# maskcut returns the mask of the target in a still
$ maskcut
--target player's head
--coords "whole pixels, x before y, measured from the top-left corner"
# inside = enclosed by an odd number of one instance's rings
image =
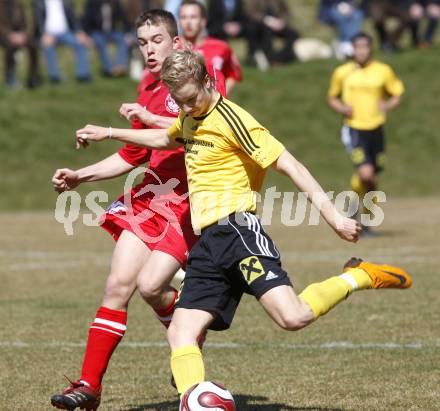
[[[353,37],[351,41],[353,46],[353,60],[361,65],[365,64],[371,59],[373,48],[373,40],[371,36],[364,32],[360,32]]]
[[[203,116],[209,109],[215,89],[213,86],[213,82],[207,71],[204,59],[202,55],[189,49],[185,49],[174,53],[165,59],[162,69],[161,78],[173,98],[179,106],[181,110],[192,117],[196,117]]]
[[[163,62],[167,56],[180,47],[180,40],[178,36],[177,24],[173,15],[167,11],[159,9],[153,9],[140,15],[136,23],[138,44],[148,70],[154,75],[160,75]]]
[[[202,32],[205,30],[207,23],[207,13],[206,8],[203,4],[196,0],[184,0],[181,5],[179,9],[179,21],[182,31],[183,37],[187,40],[194,43]]]

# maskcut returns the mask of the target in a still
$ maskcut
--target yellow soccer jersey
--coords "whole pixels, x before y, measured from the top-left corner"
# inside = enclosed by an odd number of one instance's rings
[[[385,99],[387,95],[396,96],[402,95],[404,91],[404,86],[401,80],[396,76],[391,67],[378,61],[373,60],[363,67],[354,62],[349,62],[339,67],[334,71],[328,93],[330,97],[340,97],[345,104],[352,106],[353,110],[353,116],[344,120],[345,124],[356,129],[363,130],[371,130],[377,128],[385,122],[386,118],[385,114],[380,111],[379,106],[379,102]]]
[[[185,145],[185,161],[187,173],[193,229],[197,232],[234,212],[256,211],[257,193],[261,188],[267,167],[275,161],[284,150],[284,146],[276,139],[248,113],[237,105],[220,96],[214,107],[204,117],[194,118],[182,113],[168,131],[169,137]]]

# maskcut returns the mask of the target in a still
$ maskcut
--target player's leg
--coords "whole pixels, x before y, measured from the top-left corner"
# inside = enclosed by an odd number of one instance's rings
[[[97,311],[95,319],[90,329],[83,365],[81,380],[95,387],[100,385],[111,356],[124,335],[126,329],[127,313],[128,304],[137,286],[137,278],[142,268],[147,262],[151,252],[145,244],[131,231],[123,230],[116,244],[112,258],[110,274],[107,280],[102,305]]]
[[[376,174],[375,167],[372,163],[364,163],[357,168],[357,174],[359,178],[362,188],[365,193],[376,190],[377,184],[377,178]]]
[[[122,339],[126,329],[127,309],[129,301],[136,288],[138,273],[146,262],[151,252],[143,242],[131,232],[124,230],[117,241],[112,258],[110,273],[106,284],[102,306],[98,309],[94,320],[90,328],[82,368],[81,379],[73,382],[62,394],[53,396],[51,400],[52,404],[58,408],[65,409],[74,409],[78,407],[86,407],[86,409],[96,409],[100,404],[101,383],[112,354]]]
[[[179,395],[183,395],[191,386],[200,382],[204,381],[205,373],[202,353],[198,345],[198,337],[203,334],[215,318],[210,312],[196,309],[177,308],[175,312],[167,333],[168,339],[171,349],[171,367],[174,379]]]
[[[359,202],[359,206],[355,213],[358,219],[361,219],[361,215],[370,211],[363,206],[365,194],[371,191],[375,191],[377,187],[377,171],[378,169],[377,162],[383,158],[383,150],[384,150],[382,129],[371,130],[359,130],[344,126],[341,135],[342,140],[346,147],[356,171],[351,178],[351,188],[357,194]],[[363,235],[369,232],[368,227],[363,227]]]
[[[240,300],[243,291],[240,287],[235,288],[223,269],[219,268],[217,257],[224,258],[230,265],[231,255],[219,250],[218,243],[227,248],[228,239],[215,234],[218,230],[223,232],[224,226],[214,226],[202,233],[200,239],[194,246],[190,252],[185,279],[176,305],[176,309],[168,331],[168,340],[172,349],[171,366],[179,394],[183,395],[189,387],[204,380],[204,367],[198,339],[207,329],[223,330],[229,328]]]
[[[297,296],[292,287],[285,285],[277,286],[265,292],[258,300],[272,319],[281,327],[288,330],[299,330],[324,315],[345,299],[355,291],[373,288],[407,288],[411,286],[411,280],[407,273],[400,268],[363,262],[359,259],[352,259],[345,264],[343,273],[329,278],[321,282],[309,285]]]
[[[137,285],[139,292],[144,300],[152,307],[160,321],[167,327],[171,321],[174,310],[174,304],[177,297],[177,291],[169,284],[177,271],[181,266],[180,262],[173,256],[163,251],[154,250],[141,270],[138,276]]]
[[[331,277],[321,282],[309,285],[298,297],[295,293],[289,278],[282,267],[279,253],[274,243],[264,230],[258,218],[250,213],[242,213],[241,216],[246,224],[239,224],[239,218],[229,222],[239,234],[239,238],[234,243],[237,252],[248,250],[247,255],[231,267],[234,277],[246,282],[251,294],[257,298],[274,321],[280,326],[289,330],[294,330],[302,328],[326,313],[339,303],[344,300],[355,290],[386,287],[395,288],[406,288],[412,284],[410,278],[403,270],[390,266],[379,266],[369,263],[363,263],[359,260],[350,260],[344,267],[344,272],[339,275]],[[248,255],[250,250],[255,255]]]

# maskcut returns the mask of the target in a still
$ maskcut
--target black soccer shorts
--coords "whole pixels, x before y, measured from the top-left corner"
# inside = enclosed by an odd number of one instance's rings
[[[243,293],[254,295],[258,299],[265,293],[275,287],[283,285],[292,285],[286,272],[282,269],[279,252],[270,238],[265,232],[259,220],[253,213],[245,212],[231,215],[202,230],[201,236],[190,252],[188,259],[186,275],[177,301],[176,308],[198,309],[210,312],[215,315],[215,319],[209,328],[215,330],[223,330],[229,328]]]
[[[372,164],[377,172],[378,172],[383,170],[385,163],[385,145],[383,128],[381,127],[371,130],[360,130],[344,125],[341,131],[341,139],[346,148],[355,167],[359,167],[365,164]]]

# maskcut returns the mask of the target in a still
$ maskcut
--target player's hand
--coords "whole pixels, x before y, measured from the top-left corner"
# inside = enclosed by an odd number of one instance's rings
[[[152,120],[152,113],[144,107],[137,103],[126,103],[122,104],[119,111],[122,116],[131,122],[137,118],[138,120],[146,125],[150,125]]]
[[[389,106],[387,102],[382,100],[382,101],[379,102],[379,108],[380,112],[385,113],[387,113],[389,110]]]
[[[353,108],[351,106],[347,105],[343,105],[341,109],[341,114],[346,118],[351,118],[353,114]]]
[[[344,240],[351,242],[357,242],[362,228],[359,222],[351,218],[344,217],[339,215],[335,223],[334,229],[337,234]]]
[[[65,168],[61,169],[57,169],[52,178],[52,183],[54,190],[60,193],[70,190],[74,188],[80,184],[79,176],[77,172],[70,169]]]
[[[80,149],[81,147],[85,148],[89,145],[89,141],[94,141],[98,142],[107,139],[109,136],[109,128],[92,125],[86,125],[85,127],[80,129],[76,131],[76,149]]]

